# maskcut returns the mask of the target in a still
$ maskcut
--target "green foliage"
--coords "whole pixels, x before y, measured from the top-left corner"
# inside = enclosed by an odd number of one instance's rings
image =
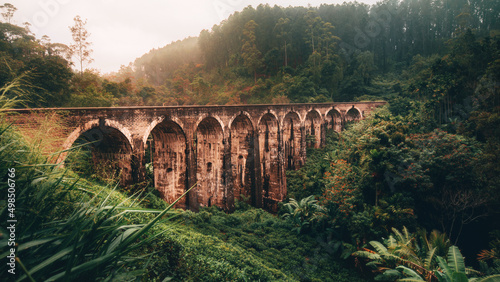
[[[414,279],[423,281],[422,276],[429,282],[436,278],[434,270],[437,264],[437,246],[430,244],[437,241],[427,241],[427,236],[425,231],[418,234],[419,235],[412,234],[404,227],[402,232],[394,228],[392,229],[394,235],[390,235],[388,239],[383,242],[373,241],[369,243],[374,250],[366,249],[353,253],[353,256],[370,260],[367,266],[373,267],[373,270],[380,273],[377,278],[382,280],[387,279],[392,281],[398,278],[407,277],[407,279]],[[447,243],[449,246],[449,239]]]
[[[370,261],[367,265],[373,268],[374,271],[381,272],[375,279],[380,281],[436,281],[445,282],[490,281],[499,281],[500,275],[492,275],[484,277],[468,279],[467,275],[480,273],[470,268],[466,268],[464,259],[458,247],[450,245],[447,239],[448,248],[446,260],[441,257],[437,251],[441,244],[433,245],[437,242],[436,240],[440,235],[435,235],[435,230],[430,236],[436,239],[429,241],[425,231],[416,236],[410,233],[404,227],[403,232],[393,229],[394,237],[392,235],[383,243],[376,241],[372,241],[369,243],[374,250],[366,249],[353,253],[353,256],[366,259]]]
[[[25,106],[34,107],[62,106],[67,102],[70,95],[69,91],[70,81],[73,74],[69,65],[69,63],[61,52],[54,52],[53,45],[49,45],[43,44],[32,36],[28,28],[16,26],[9,23],[0,23],[0,84],[2,88],[11,85],[11,87],[20,83],[23,85],[22,91],[27,92],[29,91],[30,95],[23,95],[22,99]],[[19,95],[11,92],[12,95]]]
[[[326,218],[326,209],[318,204],[316,199],[314,199],[314,194],[298,201],[292,198],[289,199],[289,203],[284,204],[283,207],[286,212],[281,216],[290,221],[295,225],[294,229],[296,229],[298,233],[304,232],[309,228],[313,227],[312,225],[317,223]]]
[[[263,65],[261,52],[257,49],[256,42],[255,30],[258,25],[252,19],[246,23],[243,31],[243,35],[247,38],[243,40],[243,44],[241,48],[241,55],[243,59],[243,63],[250,73],[254,74],[255,84],[257,81],[257,72]]]
[[[28,106],[33,107],[57,107],[64,106],[69,100],[69,94],[70,82],[73,75],[68,62],[64,59],[58,56],[49,56],[47,57],[36,57],[26,62],[25,67],[20,71],[28,71],[32,74],[30,81],[34,96],[28,103]]]
[[[0,111],[8,109],[13,108],[20,103],[23,103],[23,101],[28,99],[28,97],[33,93],[29,90],[30,88],[29,79],[30,75],[29,72],[25,72],[17,76],[10,81],[5,83],[0,89]],[[11,67],[6,64],[6,67]]]
[[[435,271],[437,277],[439,282],[448,282],[477,281],[497,281],[500,279],[500,275],[494,275],[485,277],[468,279],[467,272],[473,272],[465,267],[464,259],[459,249],[455,246],[450,246],[448,253],[447,261],[440,257],[437,258],[441,271]]]
[[[70,101],[65,105],[72,107],[111,107],[116,99],[112,94],[107,92],[102,86],[102,80],[97,73],[93,71],[86,70],[79,75],[74,76],[72,83],[72,93]]]
[[[198,214],[187,211],[183,213],[184,222],[178,222],[187,226],[176,226],[177,231],[171,236],[175,240],[183,240],[183,245],[188,247],[185,259],[188,269],[184,272],[178,272],[179,279],[188,280],[198,279],[215,281],[225,275],[225,279],[236,280],[273,280],[296,281],[301,280],[322,281],[332,279],[336,281],[361,281],[357,274],[347,269],[341,264],[334,260],[334,248],[335,242],[313,237],[307,234],[299,236],[295,231],[293,222],[279,218],[259,209],[252,208],[242,211],[238,210],[232,214],[225,214],[214,207],[202,209]]]

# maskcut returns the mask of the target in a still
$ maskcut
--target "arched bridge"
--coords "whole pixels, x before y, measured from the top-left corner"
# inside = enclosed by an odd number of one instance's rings
[[[197,183],[197,188],[178,203],[178,207],[197,210],[199,206],[217,205],[227,210],[233,210],[235,199],[247,199],[252,205],[276,211],[277,204],[287,195],[285,170],[298,168],[304,164],[307,146],[319,147],[324,143],[326,129],[341,131],[347,122],[361,119],[374,108],[386,102],[359,102],[355,103],[334,103],[266,105],[150,107],[85,108],[29,109],[11,110],[10,118],[21,130],[28,131],[37,127],[37,122],[50,114],[56,115],[61,126],[54,134],[64,136],[57,148],[68,149],[80,138],[92,142],[92,152],[94,164],[106,162],[121,170],[121,183],[127,185],[145,180],[146,164],[151,162],[154,173],[154,185],[164,199],[170,202],[180,196],[189,187]],[[63,162],[67,153],[62,153],[57,161]]]

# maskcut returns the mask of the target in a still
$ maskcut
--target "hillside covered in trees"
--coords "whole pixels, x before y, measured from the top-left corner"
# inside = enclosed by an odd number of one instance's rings
[[[0,22],[0,91],[2,108],[11,107],[17,98],[19,107],[228,104],[386,100],[388,105],[341,132],[329,132],[326,147],[307,150],[307,162],[302,168],[287,172],[288,197],[275,216],[238,201],[235,214],[227,214],[214,207],[202,208],[199,213],[169,210],[152,186],[152,179],[132,187],[111,189],[116,181],[105,179],[90,165],[89,154],[73,154],[64,171],[47,163],[47,157],[39,154],[6,124],[0,125],[0,163],[4,170],[14,166],[18,174],[20,191],[25,191],[18,200],[20,213],[27,219],[19,228],[20,254],[28,273],[38,279],[83,277],[94,280],[113,276],[124,280],[139,276],[146,280],[162,279],[213,281],[374,281],[498,281],[500,273],[500,38],[500,2],[484,0],[389,0],[370,6],[355,2],[315,7],[248,7],[195,37],[184,39],[150,51],[116,73],[104,75],[92,70],[73,71],[70,48],[43,38],[37,40],[28,28]],[[177,217],[158,223],[153,208]],[[7,213],[5,201],[0,203],[2,219]],[[0,187],[7,195],[7,180]],[[8,270],[4,264],[0,274]]]
[[[203,30],[198,37],[187,38],[150,51],[116,73],[104,75],[89,69],[79,75],[72,75],[69,47],[51,42],[47,36],[37,40],[29,30],[29,26],[19,27],[6,22],[2,24],[2,72],[0,82],[4,83],[16,75],[26,72],[32,73],[30,81],[38,97],[31,97],[29,106],[109,106],[132,105],[242,104],[247,103],[351,101],[356,100],[385,99],[414,94],[416,89],[423,91],[417,84],[425,84],[425,71],[441,61],[441,69],[449,65],[449,71],[467,69],[466,79],[458,82],[455,89],[473,89],[478,76],[483,75],[489,63],[494,62],[498,38],[498,4],[494,1],[384,1],[372,6],[355,2],[315,7],[285,7],[261,5],[255,8],[250,6],[234,14],[210,30]],[[450,55],[461,60],[450,62]]]

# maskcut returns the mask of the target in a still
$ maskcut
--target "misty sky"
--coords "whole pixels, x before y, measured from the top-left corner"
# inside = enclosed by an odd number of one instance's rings
[[[19,25],[29,21],[32,25],[31,29],[38,39],[47,34],[52,41],[69,45],[72,41],[69,26],[74,24],[73,18],[78,15],[87,20],[87,28],[91,34],[89,40],[92,44],[94,62],[87,67],[98,69],[103,73],[116,71],[123,65],[127,65],[153,48],[162,47],[173,41],[179,40],[191,36],[198,36],[201,30],[211,28],[214,24],[218,24],[235,11],[241,11],[244,7],[251,5],[255,7],[262,3],[283,6],[318,6],[323,3],[333,4],[345,2],[341,0],[328,1],[310,0],[303,1],[263,0],[186,0],[182,1],[160,0],[146,0],[142,1],[120,0],[11,0],[7,2],[18,8],[13,23]],[[358,2],[374,4],[376,0],[363,0]]]

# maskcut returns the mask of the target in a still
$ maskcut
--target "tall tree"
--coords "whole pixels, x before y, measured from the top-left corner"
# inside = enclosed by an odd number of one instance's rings
[[[17,8],[11,4],[9,3],[5,3],[4,5],[0,6],[1,9],[5,11],[1,13],[6,22],[10,24],[14,14],[17,10]]]
[[[288,66],[287,45],[287,40],[289,36],[290,33],[289,28],[289,22],[290,22],[289,18],[280,18],[275,26],[275,30],[279,31],[278,32],[277,36],[278,38],[283,40],[284,58],[284,67]]]
[[[306,31],[308,36],[308,38],[306,38],[307,43],[311,45],[312,51],[313,54],[316,50],[316,48],[318,43],[319,31],[321,28],[323,24],[321,17],[319,17],[316,11],[311,9],[307,13],[305,17],[305,19],[307,23],[307,27]]]
[[[93,44],[87,40],[90,35],[85,26],[87,23],[87,21],[80,18],[80,16],[76,16],[74,19],[76,25],[69,27],[72,34],[73,39],[74,43],[70,45],[71,52],[76,59],[80,66],[80,71],[83,75],[83,64],[89,64],[94,60],[90,56],[93,51],[90,47]]]
[[[263,67],[262,53],[258,49],[256,45],[256,39],[255,30],[257,26],[254,20],[251,20],[246,23],[244,28],[243,33],[246,38],[243,41],[243,45],[241,49],[245,67],[254,74],[254,80],[256,85],[257,77],[257,70]]]

